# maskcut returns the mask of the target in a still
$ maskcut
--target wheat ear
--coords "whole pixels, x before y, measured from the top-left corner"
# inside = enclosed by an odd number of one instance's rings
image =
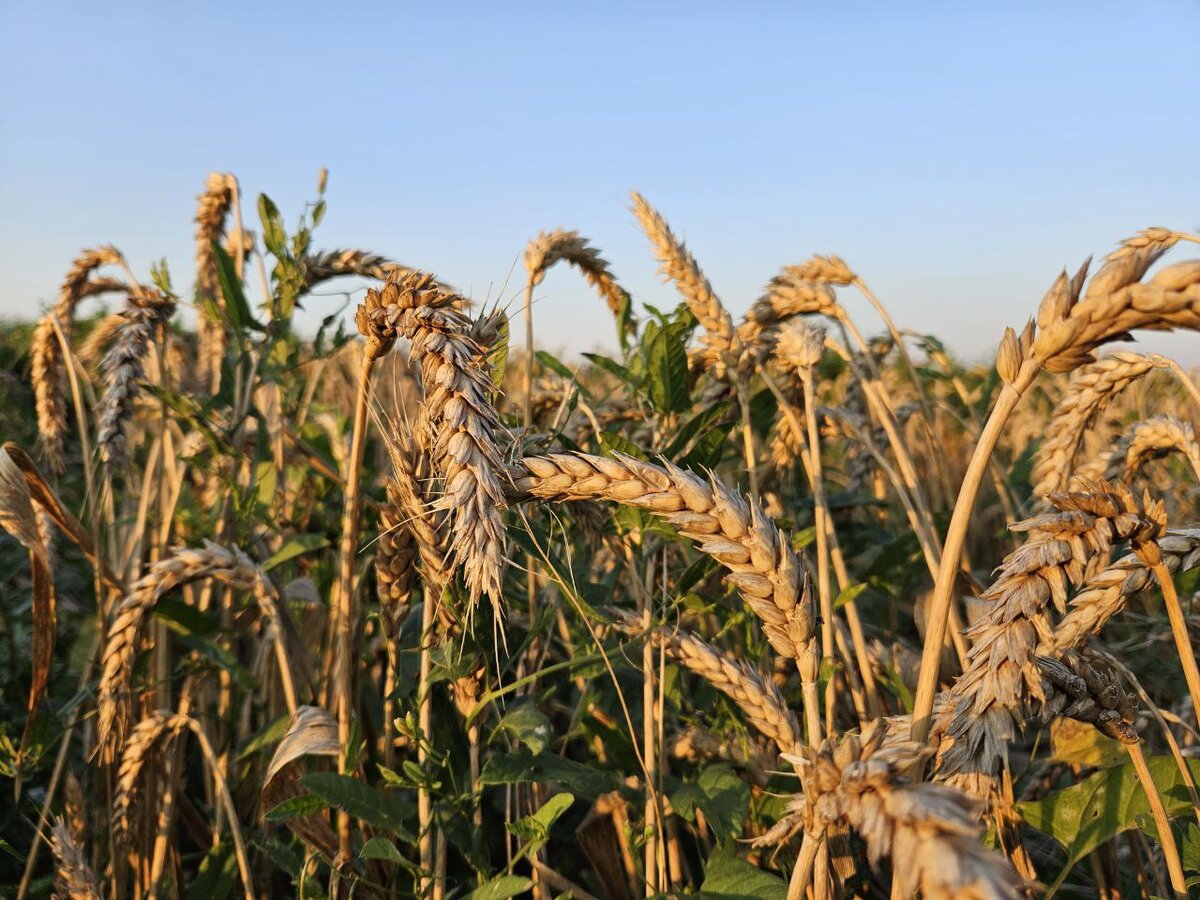
[[[994,605],[967,630],[972,641],[968,667],[953,687],[954,708],[947,731],[955,743],[943,753],[939,775],[980,796],[991,787],[991,780],[1007,757],[1007,747],[1028,716],[1030,699],[1043,700],[1041,673],[1036,663],[1036,647],[1055,631],[1047,606],[1052,602],[1062,614],[1066,609],[1069,586],[1083,584],[1094,560],[1106,560],[1113,544],[1125,540],[1137,545],[1160,536],[1166,525],[1161,503],[1138,501],[1124,485],[1097,484],[1087,491],[1051,495],[1057,512],[1013,525],[1014,530],[1031,532],[1029,540],[1006,558],[994,583],[980,597]]]
[[[156,291],[143,290],[130,295],[122,316],[125,321],[117,328],[113,344],[101,364],[105,377],[105,389],[99,404],[97,445],[103,462],[115,467],[125,462],[126,436],[134,414],[134,405],[140,390],[139,383],[144,373],[144,363],[151,346],[175,310],[174,300]]]
[[[98,688],[98,743],[104,750],[104,759],[109,762],[116,747],[125,741],[123,733],[131,705],[131,685],[134,660],[144,624],[159,599],[175,588],[205,578],[213,578],[236,590],[253,592],[265,617],[279,625],[274,589],[261,569],[239,550],[224,548],[207,541],[203,548],[180,548],[150,567],[149,571],[113,609],[102,659],[102,672]],[[291,686],[290,669],[281,655],[280,666],[291,708],[295,708],[294,690]],[[277,645],[282,645],[282,632],[276,635]]]
[[[1149,461],[1174,453],[1180,453],[1186,460],[1196,478],[1200,481],[1200,448],[1192,425],[1169,415],[1163,414],[1136,423],[1126,431],[1110,450],[1079,470],[1081,478],[1093,473],[1106,480],[1130,483]]]
[[[224,328],[220,321],[209,316],[203,309],[205,304],[211,304],[220,310],[224,304],[213,243],[221,241],[237,189],[237,179],[230,173],[213,172],[208,175],[203,192],[197,196],[198,206],[195,217],[196,229],[196,300],[201,312],[196,322],[199,340],[198,360],[201,382],[216,386],[224,353],[226,337]]]
[[[456,564],[461,565],[473,604],[482,595],[489,597],[499,617],[501,596],[500,584],[504,542],[502,514],[504,499],[500,477],[501,459],[496,437],[501,427],[490,396],[493,389],[482,347],[471,337],[472,321],[453,307],[457,297],[441,289],[430,275],[416,274],[387,282],[381,290],[370,290],[358,311],[359,329],[383,348],[402,336],[412,341],[412,355],[420,364],[425,395],[421,424],[431,440],[431,456],[444,482],[443,506],[453,512],[453,546]]]
[[[794,753],[804,742],[799,723],[775,685],[745,663],[730,657],[692,633],[679,629],[656,628],[644,633],[648,641],[730,698],[745,713],[748,722],[786,753]],[[604,611],[617,629],[632,637],[644,634],[641,615],[628,611],[608,608]]]
[[[383,281],[391,277],[408,275],[415,270],[375,253],[357,249],[334,249],[313,254],[304,258],[304,290],[308,291],[322,282],[341,276],[359,276]]]
[[[920,765],[930,751],[915,742],[884,743],[885,729],[877,724],[862,737],[849,733],[835,746],[827,742],[818,749],[805,748],[791,758],[798,766],[805,793],[794,798],[789,808],[798,816],[808,837],[815,837],[846,824],[858,832],[865,843],[869,862],[875,867],[889,855],[893,862],[893,897],[1018,899],[1021,895],[1019,878],[1006,858],[984,847],[978,839],[979,808],[975,801],[954,789],[941,785],[908,783],[905,775]]]
[[[672,281],[705,332],[703,339],[707,361],[718,367],[718,373],[733,366],[741,351],[741,345],[731,317],[715,293],[693,256],[683,243],[676,238],[666,221],[641,194],[634,192],[632,196],[634,213],[653,248],[663,274]]]
[[[628,299],[628,294],[620,286],[613,275],[609,264],[595,247],[577,231],[557,229],[550,232],[542,232],[527,245],[524,255],[524,263],[528,276],[529,285],[535,287],[542,283],[548,270],[561,260],[576,268],[603,298],[613,316],[618,316]]]
[[[57,863],[56,882],[56,893],[58,900],[101,900],[102,896],[97,878],[88,863],[86,854],[62,817],[56,818],[51,828],[50,845]]]

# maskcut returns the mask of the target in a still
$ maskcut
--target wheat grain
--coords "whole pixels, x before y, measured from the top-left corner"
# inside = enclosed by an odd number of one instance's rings
[[[101,900],[102,896],[97,878],[88,864],[86,855],[77,838],[62,818],[56,818],[52,826],[50,844],[57,863],[56,882],[56,893],[58,900]]]

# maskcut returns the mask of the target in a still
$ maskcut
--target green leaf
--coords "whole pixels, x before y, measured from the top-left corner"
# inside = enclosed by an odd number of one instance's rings
[[[199,637],[210,637],[219,631],[219,622],[215,616],[202,611],[198,607],[187,604],[175,597],[165,597],[156,604],[154,610],[154,616],[164,622],[174,633],[182,635],[195,635]]]
[[[380,836],[376,836],[369,839],[363,846],[359,853],[359,859],[378,859],[391,862],[402,863],[404,859],[391,840]]]
[[[647,461],[647,455],[641,448],[617,433],[605,431],[598,435],[601,446],[606,454],[621,453],[643,461]]]
[[[737,857],[732,850],[714,852],[705,866],[705,879],[700,889],[705,896],[731,900],[785,900],[788,886],[779,878],[752,865]]]
[[[674,322],[654,333],[647,348],[647,374],[650,399],[657,409],[663,412],[682,412],[690,406],[686,341],[690,328],[683,323]]]
[[[598,354],[584,352],[581,355],[600,368],[616,377],[620,383],[635,391],[640,387],[638,380],[627,368],[609,357]]]
[[[545,351],[535,351],[535,357],[542,365],[569,380],[574,381],[575,377],[575,373],[553,355]]]
[[[233,329],[239,334],[244,334],[247,330],[264,331],[263,326],[254,318],[244,294],[242,283],[237,275],[235,262],[226,250],[214,239],[212,246],[216,259],[218,275],[224,301],[224,315]]]
[[[848,585],[842,590],[841,590],[833,602],[833,608],[838,609],[856,599],[869,586],[866,582],[856,584]]]
[[[1150,815],[1149,805],[1131,763],[1104,770],[1080,782],[1036,800],[1017,804],[1018,813],[1033,827],[1050,835],[1067,850],[1068,860],[1052,886],[1052,890],[1062,883],[1075,865],[1095,848],[1123,832],[1137,827],[1139,817]],[[1171,756],[1159,756],[1146,760],[1152,779],[1158,788],[1169,816],[1181,815],[1191,810],[1190,799],[1181,774]],[[1188,765],[1194,779],[1200,779],[1200,760],[1189,760]]]
[[[573,795],[565,791],[549,798],[535,813],[508,824],[507,829],[526,844],[522,849],[526,855],[535,853],[548,842],[551,828],[555,821],[570,808],[575,799]]]
[[[258,210],[263,229],[263,242],[267,249],[277,257],[287,257],[287,235],[280,212],[274,202],[265,194],[260,194],[258,200]]]
[[[313,534],[301,534],[291,538],[274,554],[262,565],[262,569],[268,572],[285,562],[299,556],[330,545],[329,539],[323,535]]]
[[[289,819],[306,817],[325,810],[329,805],[325,800],[312,794],[302,794],[286,799],[264,814],[264,819],[268,821],[285,821]]]
[[[507,900],[532,888],[533,882],[526,877],[509,875],[500,875],[474,890],[467,896],[467,900]]]
[[[410,816],[411,808],[397,794],[380,790],[356,778],[335,773],[319,772],[304,775],[300,781],[308,790],[328,803],[377,828],[388,831],[406,841],[414,840],[413,835],[404,827],[404,820]]]
[[[211,848],[200,863],[196,876],[189,887],[186,895],[221,900],[229,897],[237,877],[237,862],[235,853],[222,842]]]
[[[1183,839],[1180,843],[1180,852],[1182,865],[1185,869],[1193,871],[1200,871],[1200,829],[1193,823],[1188,823]]]
[[[497,725],[493,735],[503,732],[510,734],[535,754],[540,754],[545,750],[552,734],[548,718],[531,701],[513,707],[508,710]]]
[[[749,787],[727,764],[716,764],[706,768],[695,782],[681,785],[671,796],[671,806],[689,821],[693,821],[696,807],[702,811],[712,830],[721,842],[740,836],[749,804],[751,791]]]
[[[485,785],[520,783],[555,783],[576,795],[591,798],[617,788],[617,781],[611,774],[580,763],[551,754],[532,754],[527,748],[520,748],[516,752],[490,757],[481,774],[481,783]]]

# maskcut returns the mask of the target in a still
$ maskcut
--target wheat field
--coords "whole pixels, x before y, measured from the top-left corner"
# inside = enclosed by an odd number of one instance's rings
[[[916,323],[897,324],[850,261],[824,254],[783,267],[737,318],[659,209],[634,192],[629,215],[679,302],[663,310],[630,296],[598,247],[575,230],[544,230],[524,247],[523,289],[506,304],[480,303],[433,274],[364,249],[320,249],[326,176],[295,222],[260,194],[256,219],[233,173],[212,173],[197,201],[194,286],[101,243],[71,261],[55,302],[33,325],[7,324],[0,334],[0,637],[0,894],[21,898],[317,897],[622,898],[687,895],[780,898],[1183,897],[1200,888],[1200,679],[1191,636],[1200,571],[1200,388],[1176,361],[1129,348],[1132,331],[1200,330],[1200,237],[1155,226],[1119,242],[1101,263],[1047,274],[1048,292],[1018,307],[990,365],[966,365]],[[557,263],[576,270],[611,312],[617,353],[565,360],[537,347],[538,287]],[[352,315],[305,331],[295,319],[336,278],[353,298]]]

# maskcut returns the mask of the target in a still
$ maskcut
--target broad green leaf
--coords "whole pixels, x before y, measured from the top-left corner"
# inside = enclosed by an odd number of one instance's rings
[[[741,835],[750,798],[750,787],[726,764],[716,764],[706,768],[695,782],[683,784],[671,794],[671,805],[678,813],[689,821],[693,821],[695,809],[699,808],[704,814],[712,830],[721,842]]]
[[[869,586],[866,582],[857,584],[847,585],[844,589],[839,592],[833,603],[833,608],[837,609],[856,599]]]
[[[505,732],[510,734],[527,747],[533,754],[540,754],[545,750],[552,734],[548,718],[530,701],[510,708],[497,725],[494,734]]]
[[[656,408],[663,412],[681,412],[687,409],[690,403],[686,341],[690,328],[682,323],[676,322],[658,330],[650,340],[647,349],[647,385],[650,398]]]
[[[241,281],[238,277],[234,260],[219,242],[213,240],[212,245],[215,256],[220,284],[224,301],[223,314],[236,333],[243,334],[248,330],[263,331],[263,326],[254,317],[244,294]]]
[[[575,380],[575,373],[553,355],[545,351],[535,351],[535,357],[542,365],[569,380]]]
[[[313,534],[301,534],[291,538],[274,554],[262,565],[263,570],[268,572],[285,562],[299,556],[330,545],[329,539],[323,535]]]
[[[300,781],[308,790],[333,806],[337,807],[377,828],[388,831],[404,840],[413,840],[412,834],[405,828],[404,822],[411,812],[410,805],[406,803],[396,793],[383,791],[355,778],[335,773],[319,772],[304,775]]]
[[[585,352],[580,354],[599,368],[613,375],[621,383],[636,392],[640,386],[639,381],[628,368],[608,357],[598,354]]]
[[[376,836],[369,839],[363,846],[359,854],[360,859],[379,859],[391,862],[403,862],[403,857],[397,849],[392,841],[381,836]]]
[[[705,896],[727,900],[786,900],[787,886],[781,879],[750,864],[739,858],[730,851],[713,853],[705,866],[705,879],[700,889]]]
[[[516,752],[490,757],[481,774],[481,783],[487,785],[519,783],[555,783],[576,795],[591,798],[617,788],[617,780],[609,773],[584,764],[550,754],[532,754],[527,748],[520,748]]]
[[[1091,767],[1108,768],[1128,762],[1128,756],[1120,743],[1104,735],[1092,725],[1060,717],[1053,721],[1050,728],[1051,758],[1058,762]]]
[[[327,809],[329,804],[323,799],[313,794],[301,794],[283,801],[263,815],[265,820],[272,821],[284,821],[289,819],[309,816]]]
[[[550,830],[554,823],[574,803],[574,796],[566,791],[550,797],[535,813],[508,824],[507,829],[527,844],[522,849],[527,854],[536,853],[549,840]]]
[[[1037,800],[1017,804],[1018,811],[1029,824],[1053,837],[1067,850],[1068,862],[1051,887],[1057,888],[1077,863],[1098,846],[1125,831],[1137,827],[1139,817],[1150,815],[1149,805],[1131,763],[1101,771],[1078,783]],[[1176,764],[1171,756],[1158,756],[1146,761],[1169,816],[1181,815],[1192,809],[1188,793]],[[1200,760],[1188,760],[1193,779],[1200,779]]]
[[[526,877],[509,875],[500,875],[474,890],[467,895],[467,900],[507,900],[532,888],[533,882]]]

